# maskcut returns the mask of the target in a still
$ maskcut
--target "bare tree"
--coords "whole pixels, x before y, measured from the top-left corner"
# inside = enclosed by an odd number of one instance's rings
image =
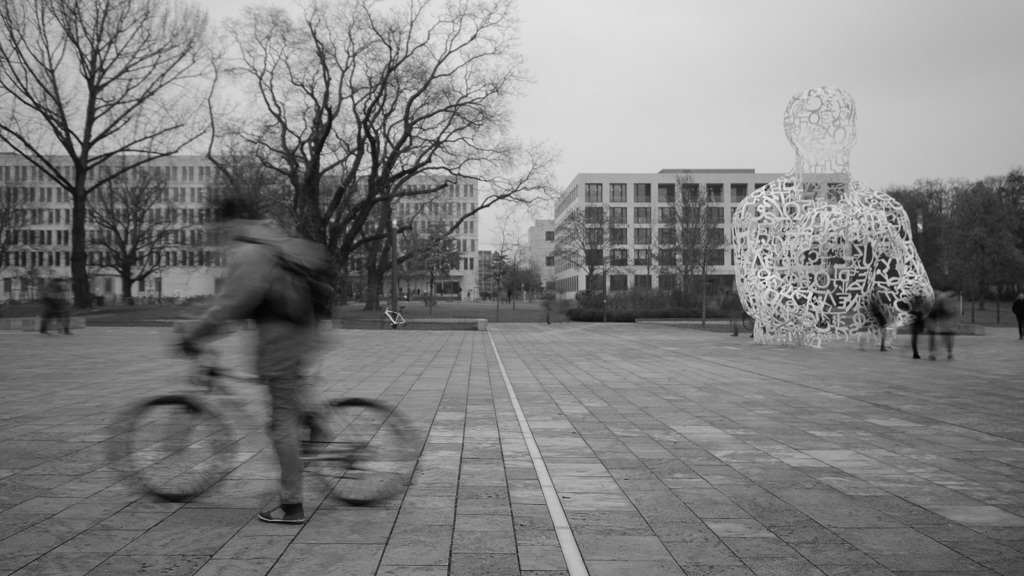
[[[717,211],[710,204],[706,186],[693,183],[689,176],[679,176],[676,183],[677,190],[674,214],[676,220],[674,225],[676,269],[679,275],[684,302],[693,303],[701,303],[702,307],[706,307],[706,281],[714,250],[719,250],[724,242],[723,231],[718,225]]]
[[[586,278],[585,291],[606,291],[606,276],[611,264],[610,238],[611,234],[610,223],[602,207],[595,206],[584,209],[574,208],[560,221],[556,228],[556,237],[555,256],[572,267],[584,270]]]
[[[0,6],[0,142],[29,161],[47,177],[72,195],[71,263],[72,283],[76,306],[83,307],[89,300],[85,230],[87,196],[99,187],[135,167],[178,152],[204,134],[206,123],[198,122],[195,111],[205,94],[211,63],[205,51],[207,13],[191,3],[175,0],[6,0]],[[114,158],[130,156],[129,162],[114,162]]]
[[[104,256],[95,269],[112,269],[121,279],[122,295],[126,298],[131,297],[133,285],[137,282],[141,285],[152,275],[170,267],[169,253],[183,244],[183,236],[188,233],[185,215],[169,197],[167,182],[159,170],[152,170],[141,167],[110,181],[91,195],[87,206],[89,220],[95,227],[91,244],[102,249]],[[199,238],[204,233],[200,229]]]
[[[434,193],[456,182],[473,180],[485,184],[483,197],[475,200],[473,209],[450,222],[451,231],[472,215],[499,202],[530,202],[550,190],[550,168],[555,156],[542,145],[525,145],[506,136],[510,123],[510,101],[525,80],[521,56],[515,51],[516,25],[513,0],[468,0],[441,4],[434,0],[412,0],[397,10],[373,0],[346,0],[332,4],[311,2],[297,21],[275,7],[247,8],[242,18],[230,27],[241,56],[231,72],[254,87],[258,110],[242,135],[259,149],[261,161],[281,174],[291,186],[299,234],[324,244],[340,270],[360,245],[385,240],[390,227],[381,225],[391,215],[375,208],[403,197]],[[405,186],[414,176],[432,174],[437,186],[417,187]],[[367,308],[377,308],[376,293],[367,289]],[[371,253],[372,258],[387,258],[382,249]],[[378,260],[375,267],[386,270],[386,260]]]
[[[26,239],[24,231],[28,218],[27,207],[29,206],[26,189],[7,187],[0,189],[0,272],[18,267],[18,262],[11,262],[19,257],[21,250],[25,247]]]

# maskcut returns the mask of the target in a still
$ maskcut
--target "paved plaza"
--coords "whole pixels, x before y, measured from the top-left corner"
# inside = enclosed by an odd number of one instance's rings
[[[0,331],[0,575],[356,575],[363,576],[750,575],[1024,575],[1024,384],[1021,380],[1023,343],[1007,328],[957,339],[954,361],[912,360],[905,335],[892,352],[860,351],[855,343],[832,344],[823,349],[756,346],[751,339],[662,325],[567,324],[545,325],[491,324],[489,332],[333,330],[326,337],[320,373],[329,395],[366,396],[396,403],[412,425],[420,454],[408,492],[376,507],[353,508],[308,494],[304,527],[258,523],[255,512],[275,499],[276,463],[260,421],[243,429],[244,461],[218,484],[189,503],[173,504],[138,495],[106,458],[114,416],[126,403],[184,387],[189,363],[171,353],[171,330],[151,328],[86,328],[69,337]],[[252,332],[241,332],[216,344],[227,352],[244,350]],[[245,388],[253,421],[262,419],[262,390]]]

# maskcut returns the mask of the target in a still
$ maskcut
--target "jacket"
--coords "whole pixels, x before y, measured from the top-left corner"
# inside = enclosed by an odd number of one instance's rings
[[[274,306],[268,301],[274,298],[274,285],[285,273],[278,262],[280,250],[289,250],[288,237],[280,229],[254,222],[235,223],[235,245],[230,255],[230,263],[228,275],[214,303],[186,338],[193,341],[215,332],[220,324],[233,320],[252,319],[256,321],[256,371],[261,380],[268,382],[297,379],[315,342],[316,322],[311,309],[305,321],[296,322],[278,316],[269,311]],[[292,254],[297,258],[301,258],[301,254]]]

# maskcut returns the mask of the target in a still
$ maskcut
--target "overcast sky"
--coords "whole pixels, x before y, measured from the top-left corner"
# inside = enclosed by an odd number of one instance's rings
[[[1024,1],[1013,0],[520,0],[521,46],[533,82],[517,106],[516,130],[523,140],[545,141],[562,152],[556,175],[561,188],[580,172],[655,172],[664,168],[753,168],[760,172],[787,172],[795,156],[782,131],[782,114],[791,96],[807,88],[826,85],[844,89],[855,99],[858,111],[858,142],[851,159],[852,175],[876,189],[911,183],[919,178],[980,177],[1003,174],[1024,162]],[[217,0],[213,17],[236,14],[244,0]]]

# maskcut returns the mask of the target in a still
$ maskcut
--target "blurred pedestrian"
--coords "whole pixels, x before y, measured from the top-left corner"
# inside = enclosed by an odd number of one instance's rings
[[[58,278],[51,278],[44,287],[42,300],[44,307],[40,325],[40,334],[48,334],[49,324],[51,320],[57,320],[65,335],[70,335],[70,314],[68,305],[64,297],[64,285]]]
[[[1012,312],[1016,317],[1018,325],[1018,329],[1019,339],[1024,339],[1024,293],[1017,296],[1012,306]]]
[[[877,327],[879,331],[881,340],[880,351],[887,351],[886,342],[888,319],[886,312],[885,305],[879,292],[874,290],[869,296],[868,303],[868,307],[869,317]]]
[[[912,299],[910,312],[912,316],[911,336],[911,340],[913,355],[913,359],[920,359],[918,347],[918,337],[925,331],[925,321],[929,310],[927,306],[927,301],[923,295],[917,294]]]
[[[279,228],[261,220],[257,207],[251,203],[226,198],[218,211],[235,246],[227,278],[213,305],[182,342],[182,350],[191,355],[199,354],[197,342],[215,333],[219,325],[229,320],[254,319],[257,327],[256,368],[260,381],[268,387],[271,407],[270,436],[280,467],[279,503],[259,512],[258,519],[264,523],[304,524],[300,429],[307,424],[311,429],[311,437],[316,437],[318,432],[313,413],[308,381],[301,374],[316,340],[316,313],[309,289],[304,289],[300,279],[285,269],[286,260],[317,270],[324,260],[321,250],[314,244],[289,237]]]
[[[941,291],[936,293],[935,300],[928,317],[929,329],[929,360],[937,360],[934,353],[935,347],[936,334],[941,335],[946,344],[948,360],[953,360],[953,347],[957,321],[957,316],[953,300],[953,292]]]

